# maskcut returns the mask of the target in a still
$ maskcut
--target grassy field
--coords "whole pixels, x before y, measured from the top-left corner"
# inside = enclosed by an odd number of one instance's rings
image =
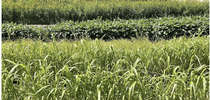
[[[205,2],[199,2],[196,0],[186,0],[182,2],[175,0],[145,0],[147,1],[141,0],[2,0],[2,22],[14,22],[20,24],[20,23],[27,24],[55,24],[59,22],[63,22],[68,20],[77,21],[82,21],[95,19],[99,18],[104,20],[108,19],[109,20],[113,20],[118,18],[125,19],[133,19],[148,18],[152,18],[172,16],[193,16],[191,15],[209,16],[209,1],[205,0]]]
[[[2,87],[2,99],[5,100],[209,100],[209,18],[209,1],[200,2],[197,0],[186,0],[182,1],[176,0],[2,0],[2,61],[2,71],[1,75]],[[33,27],[37,23],[41,27]],[[49,27],[48,24],[54,24]],[[41,26],[43,24],[48,26]]]
[[[53,41],[48,43],[40,41],[24,40],[23,39],[16,41],[6,41],[2,42],[2,99],[5,100],[56,100],[70,100],[134,100],[203,100],[209,100],[209,37],[183,38],[175,38],[171,40],[164,40],[153,43],[145,39],[141,40],[137,39],[127,40],[114,40],[107,42],[100,40],[85,40],[83,39],[70,42],[66,40],[60,41]]]

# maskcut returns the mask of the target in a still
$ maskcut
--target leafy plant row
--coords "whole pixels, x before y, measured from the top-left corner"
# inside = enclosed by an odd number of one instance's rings
[[[75,1],[71,0],[47,0],[43,1],[37,0],[2,0],[2,22],[10,22],[26,24],[53,24],[64,21],[68,20],[77,21],[83,21],[95,19],[100,18],[104,20],[108,19],[109,20],[113,20],[117,18],[124,19],[130,19],[151,18],[171,16],[181,16],[202,15],[206,15],[208,18],[209,12],[209,3],[207,2],[185,1],[187,2],[173,1],[169,0],[165,1],[134,1],[136,2],[122,0],[118,2],[113,0],[108,2],[106,1],[83,1],[79,0]]]
[[[168,17],[155,19],[155,18],[151,19],[131,20],[127,20],[117,19],[113,21],[105,20],[107,21],[97,20],[91,20],[79,22],[75,22],[71,21],[64,23],[60,23],[54,26],[48,26],[45,28],[23,25],[22,24],[8,23],[2,24],[2,39],[5,40],[9,39],[13,40],[23,38],[32,38],[44,40],[52,40],[53,38],[58,39],[74,39],[78,38],[87,37],[92,39],[96,39],[97,38],[105,40],[116,39],[124,38],[125,39],[129,39],[133,37],[147,37],[151,40],[161,39],[169,39],[174,37],[200,35],[208,35],[209,33],[209,18],[205,17],[195,16],[193,17]]]

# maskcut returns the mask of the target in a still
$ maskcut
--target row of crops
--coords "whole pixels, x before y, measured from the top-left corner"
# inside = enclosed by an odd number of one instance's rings
[[[2,89],[2,99],[5,100],[208,100],[209,98],[209,16],[209,1],[200,2],[196,0],[114,0],[2,0],[2,61],[2,71],[1,75]]]
[[[146,37],[150,39],[150,40],[165,39],[170,39],[174,37],[187,36],[196,36],[200,35],[200,36],[209,34],[209,18],[205,17],[195,16],[191,17],[169,17],[154,19],[127,20],[117,19],[113,21],[105,20],[107,21],[97,20],[93,20],[78,22],[69,21],[64,23],[60,23],[54,26],[49,26],[44,28],[40,27],[36,27],[19,24],[10,23],[6,23],[2,24],[2,39],[4,40],[8,40],[8,39],[12,40],[24,38],[31,38],[44,40],[61,39],[69,39],[82,38],[87,37],[93,39],[99,38],[104,40],[119,39],[121,38],[128,39],[139,37]]]
[[[104,20],[113,20],[118,18],[123,19],[130,19],[153,18],[162,17],[175,16],[173,17],[182,16],[189,16],[196,15],[209,16],[209,2],[187,1],[182,1],[184,2],[168,0],[160,1],[162,0],[152,1],[139,1],[141,0],[133,1],[122,0],[117,1],[113,0],[109,1],[104,0],[100,1],[70,0],[47,0],[43,1],[37,0],[2,0],[2,22],[10,22],[28,24],[54,24],[60,22],[67,21],[65,20],[80,21],[90,20],[100,18]]]
[[[183,38],[175,39],[168,41],[161,41],[157,43],[152,43],[148,41],[133,40],[133,42],[126,40],[119,40],[107,42],[100,40],[88,41],[82,40],[73,42],[65,41],[56,42],[28,41],[23,40],[14,42],[4,42],[2,46],[2,100],[40,100],[40,98],[43,100],[67,100],[71,99],[82,100],[157,100],[209,100],[209,40],[205,37],[197,37],[188,39]]]

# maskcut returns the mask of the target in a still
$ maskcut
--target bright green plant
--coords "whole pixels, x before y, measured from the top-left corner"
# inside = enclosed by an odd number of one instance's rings
[[[177,38],[168,41],[164,40],[154,43],[147,40],[142,40],[132,39],[132,41],[128,40],[116,40],[107,42],[100,40],[89,41],[84,39],[72,42],[65,41],[65,40],[58,42],[56,41],[47,43],[42,41],[22,40],[13,42],[9,41],[4,41],[2,44],[2,100],[21,100],[26,99],[41,100],[52,99],[67,100],[71,99],[104,100],[115,100],[119,99],[126,100],[131,100],[138,99],[143,100],[148,99],[169,100],[173,99],[180,100],[205,100],[209,99],[209,48],[209,41],[207,37],[195,37],[193,38]]]

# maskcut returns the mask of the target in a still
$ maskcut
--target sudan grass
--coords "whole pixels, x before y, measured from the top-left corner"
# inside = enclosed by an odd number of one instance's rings
[[[152,18],[172,16],[190,16],[194,15],[209,16],[209,5],[208,1],[204,2],[199,2],[195,0],[186,0],[185,2],[181,2],[177,0],[149,0],[145,1],[137,0],[84,0],[41,0],[43,1],[37,0],[2,0],[2,22],[10,22],[26,24],[54,24],[59,22],[63,22],[68,20],[77,21],[82,21],[95,19],[99,18],[105,20],[113,20],[118,18],[125,19],[133,19],[148,18]]]
[[[147,40],[115,40],[107,42],[100,40],[89,41],[84,39],[72,42],[65,41],[65,40],[58,42],[56,41],[47,43],[40,41],[21,40],[13,42],[9,41],[2,42],[2,100],[22,100],[24,99],[43,100],[49,99],[52,100],[56,99],[63,100],[75,99],[80,100],[115,100],[119,99],[126,100],[149,100],[163,100],[167,99],[184,100],[205,100],[209,99],[209,67],[209,42],[207,37],[197,37],[195,38],[179,38],[168,41],[164,40],[154,43]]]

